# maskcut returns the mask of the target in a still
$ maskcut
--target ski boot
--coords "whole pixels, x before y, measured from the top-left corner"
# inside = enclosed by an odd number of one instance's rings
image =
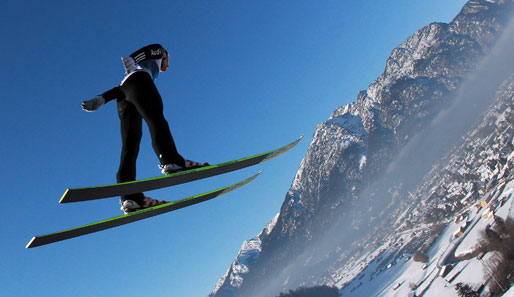
[[[122,202],[120,200],[120,204],[122,205],[120,209],[126,214],[142,209],[166,203],[168,202],[163,200],[161,201],[144,196],[144,200],[142,208],[139,204],[132,200],[126,200]]]
[[[176,164],[171,163],[173,164],[159,165],[159,167],[163,175],[165,175],[175,173],[181,171],[198,168],[208,166],[210,166],[210,164],[206,162],[202,163],[196,162],[189,160],[185,160],[185,167],[180,166]]]

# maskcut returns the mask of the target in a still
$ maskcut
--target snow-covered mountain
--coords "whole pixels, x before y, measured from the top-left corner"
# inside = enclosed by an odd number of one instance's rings
[[[244,280],[244,276],[249,272],[249,268],[255,265],[261,251],[261,245],[262,243],[261,238],[264,236],[269,236],[269,234],[276,224],[278,217],[278,213],[273,220],[266,226],[260,234],[251,239],[244,242],[234,261],[226,273],[218,282],[214,291],[216,292],[220,291],[227,292],[234,295],[237,293],[237,289],[241,286]]]
[[[337,287],[344,296],[456,296],[456,284],[469,284],[469,288],[486,292],[491,280],[482,265],[496,253],[487,253],[478,259],[478,236],[486,226],[493,228],[498,224],[493,214],[504,218],[513,215],[514,162],[514,22],[508,23],[514,11],[514,0],[470,0],[450,24],[434,23],[421,29],[392,51],[383,74],[357,95],[357,101],[336,109],[327,121],[318,125],[307,153],[300,166],[279,213],[259,235],[244,243],[236,259],[209,296],[216,297],[272,297],[302,286],[328,285]]]

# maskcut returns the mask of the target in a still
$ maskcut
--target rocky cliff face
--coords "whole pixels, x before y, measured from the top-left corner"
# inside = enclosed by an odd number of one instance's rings
[[[326,283],[343,285],[341,271],[358,256],[377,247],[395,233],[419,224],[431,224],[443,222],[445,218],[463,207],[454,203],[483,184],[474,170],[483,159],[462,154],[479,134],[498,130],[500,135],[512,135],[512,128],[483,127],[467,135],[468,144],[452,155],[448,155],[452,147],[462,145],[462,138],[473,123],[469,119],[484,118],[484,111],[493,101],[482,100],[468,104],[477,106],[466,111],[467,120],[461,120],[467,125],[456,125],[455,133],[439,140],[434,150],[417,138],[428,138],[433,128],[446,130],[446,126],[436,126],[442,110],[451,110],[459,99],[463,106],[471,95],[462,90],[464,84],[477,84],[470,76],[481,68],[480,60],[494,50],[494,45],[505,28],[514,8],[513,0],[470,0],[451,24],[433,23],[421,29],[392,51],[383,74],[370,84],[369,89],[359,92],[356,102],[336,109],[327,121],[318,125],[309,149],[286,196],[278,217],[273,221],[273,227],[259,235],[258,251],[246,265],[244,274],[238,273],[233,265],[210,296],[247,296],[276,296],[282,291],[304,285]],[[497,112],[489,111],[482,122],[489,122],[499,116],[501,109],[512,106],[512,85],[503,72],[500,85],[496,82],[488,85],[490,98],[503,98],[503,104],[496,100]],[[454,198],[445,195],[450,185],[442,186],[443,181],[462,189]],[[509,136],[504,136],[500,150],[509,150]],[[444,162],[454,164],[450,169],[435,170],[446,166],[437,165],[444,156]],[[502,163],[501,159],[488,162],[490,169]],[[465,172],[457,164],[468,164],[470,170]],[[420,148],[416,153],[408,152],[416,143]],[[446,174],[459,181],[459,187],[447,178]],[[504,113],[505,122],[508,127],[511,115]],[[480,155],[479,148],[474,148],[475,154]]]

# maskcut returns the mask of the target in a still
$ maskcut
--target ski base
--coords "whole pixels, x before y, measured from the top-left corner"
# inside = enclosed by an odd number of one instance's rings
[[[93,233],[112,228],[130,223],[155,216],[183,208],[209,200],[229,193],[255,180],[262,171],[259,172],[259,173],[238,183],[206,193],[190,197],[147,208],[116,217],[82,226],[62,231],[34,237],[31,240],[27,245],[26,248],[32,248],[73,238],[88,234]]]
[[[275,150],[249,157],[219,164],[182,171],[168,175],[128,182],[102,186],[81,188],[71,188],[66,190],[59,202],[62,203],[85,201],[105,198],[125,195],[153,190],[181,184],[222,174],[252,166],[272,159],[292,149],[303,138],[303,134],[300,138],[289,144]]]

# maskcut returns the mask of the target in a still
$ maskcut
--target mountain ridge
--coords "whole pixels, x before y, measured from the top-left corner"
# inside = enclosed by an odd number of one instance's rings
[[[268,296],[304,285],[326,283],[343,286],[343,282],[331,280],[349,262],[363,252],[380,246],[391,235],[390,226],[394,226],[400,230],[411,230],[405,224],[415,224],[409,213],[427,201],[417,187],[421,180],[432,168],[432,162],[425,163],[426,171],[414,172],[409,178],[405,178],[406,172],[395,172],[398,159],[407,155],[406,150],[422,132],[430,129],[443,110],[452,104],[456,97],[463,97],[459,88],[480,66],[480,59],[490,52],[506,24],[514,5],[512,1],[472,0],[465,4],[462,10],[449,24],[433,23],[422,28],[393,50],[387,60],[384,72],[365,90],[358,93],[356,101],[336,109],[327,121],[317,125],[312,141],[287,194],[272,229],[259,235],[260,250],[239,283],[233,286],[226,281],[239,277],[230,270],[209,296],[252,296],[252,292],[262,293],[263,284],[270,288],[262,296]],[[422,233],[420,238],[435,238],[440,232],[436,225],[427,232]],[[424,218],[437,217],[437,207],[420,214]],[[300,267],[309,267],[305,273],[290,273]],[[333,229],[346,227],[340,235]],[[441,156],[434,156],[435,162],[444,157],[444,149]],[[343,238],[355,238],[353,243],[346,242]],[[325,242],[324,247],[315,245],[316,241]],[[316,246],[316,251],[309,250],[309,246]],[[449,221],[451,216],[441,211],[448,216],[443,222]],[[456,144],[446,144],[449,149]],[[400,182],[394,178],[402,175]],[[509,88],[509,83],[505,82],[504,87]]]

